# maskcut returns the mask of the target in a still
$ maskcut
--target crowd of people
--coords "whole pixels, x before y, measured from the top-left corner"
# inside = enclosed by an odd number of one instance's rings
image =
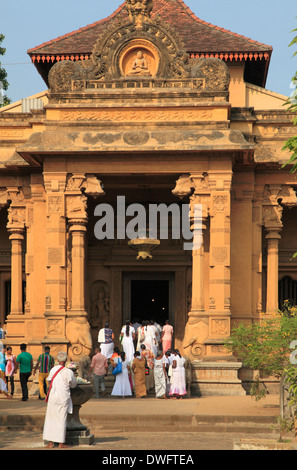
[[[134,396],[138,398],[147,397],[149,392],[154,393],[157,398],[180,398],[186,395],[185,360],[176,349],[172,349],[173,335],[173,328],[167,320],[162,326],[153,321],[133,322],[127,321],[120,331],[120,348],[116,347],[114,333],[107,322],[99,332],[98,337],[98,344],[89,369],[89,375],[93,374],[93,379],[96,399],[106,394],[105,376],[113,374],[115,378],[111,396],[124,397]],[[31,375],[35,376],[38,369],[39,395],[40,400],[45,400],[48,386],[47,379],[55,364],[55,359],[50,354],[50,348],[46,347],[44,353],[40,355],[34,367],[32,355],[26,351],[26,345],[21,343],[19,355],[13,354],[11,345],[5,348],[0,340],[0,393],[11,399],[14,394],[14,375],[19,371],[20,382],[22,393],[22,401],[28,401],[28,382]]]
[[[116,376],[111,396],[126,398],[134,395],[137,399],[147,397],[149,391],[154,389],[156,398],[181,398],[186,395],[185,362],[177,349],[171,349],[173,333],[173,329],[168,320],[163,327],[152,321],[140,324],[128,322],[121,329],[120,338],[121,348],[114,347],[114,333],[107,323],[99,332],[97,346],[89,368],[89,374],[93,373],[95,393],[96,398],[100,398],[100,390],[104,397],[106,388],[105,378],[108,373]],[[19,371],[23,402],[28,400],[28,381],[31,375],[39,371],[39,398],[46,401],[47,405],[43,433],[43,439],[49,448],[53,448],[56,442],[59,447],[65,447],[67,418],[68,413],[73,413],[73,406],[71,398],[71,388],[75,388],[78,382],[72,370],[66,365],[67,359],[67,352],[59,352],[57,356],[58,365],[50,352],[50,347],[45,347],[44,353],[40,355],[34,367],[32,355],[27,350],[26,344],[20,344],[20,353],[16,356],[13,352],[11,346],[4,347],[0,340],[0,392],[8,398],[12,398],[14,394],[14,376]]]
[[[28,401],[28,381],[32,373],[33,367],[33,358],[31,354],[26,351],[26,344],[20,344],[20,354],[16,356],[12,353],[12,347],[10,346],[4,347],[1,341],[0,344],[0,393],[5,395],[8,398],[12,398],[14,394],[14,377],[19,370],[20,381],[22,393],[22,401]],[[7,390],[10,385],[10,392]]]
[[[157,398],[181,398],[186,395],[185,360],[177,349],[172,349],[173,328],[167,320],[163,326],[153,321],[133,322],[127,321],[120,331],[120,338],[121,348],[114,347],[114,333],[107,322],[99,332],[98,339],[99,345],[92,360],[90,371],[94,373],[94,382],[96,397],[100,398],[100,384],[102,395],[105,395],[105,377],[109,372],[115,376],[115,381],[111,395],[124,398],[135,395],[136,399],[147,397],[149,391],[154,390]]]

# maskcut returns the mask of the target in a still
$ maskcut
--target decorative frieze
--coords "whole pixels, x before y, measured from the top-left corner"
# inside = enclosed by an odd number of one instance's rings
[[[146,108],[114,109],[115,108],[107,109],[78,109],[74,110],[68,109],[60,111],[60,117],[61,121],[76,121],[119,122],[162,122],[166,121],[177,122],[187,122],[210,121],[223,120],[223,116],[214,109],[205,109],[202,107],[193,108],[179,107],[174,108],[173,107],[164,109],[160,108],[151,109],[153,108],[144,109]]]
[[[171,89],[175,90],[179,89],[184,91],[187,90],[203,90],[205,87],[205,79],[201,78],[185,79],[176,79],[164,80],[156,79],[152,80],[148,79],[140,79],[134,80],[130,78],[129,79],[108,81],[92,80],[72,80],[72,91],[76,92],[87,91],[89,92],[99,90],[171,90]]]

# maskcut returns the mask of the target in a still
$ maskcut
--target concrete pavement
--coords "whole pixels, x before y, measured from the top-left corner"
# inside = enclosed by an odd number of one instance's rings
[[[116,450],[167,449],[172,446],[176,449],[193,449],[232,450],[234,438],[272,439],[275,443],[279,437],[278,421],[279,413],[279,395],[269,395],[258,403],[251,396],[186,398],[179,400],[165,400],[154,398],[137,399],[133,398],[108,398],[92,399],[83,405],[80,412],[81,422],[88,427],[95,438],[95,445],[87,447],[76,446],[71,448],[94,450]],[[35,449],[43,449],[42,430],[47,403],[31,397],[27,402],[23,402],[18,398],[8,399],[0,397],[0,449],[6,450]]]

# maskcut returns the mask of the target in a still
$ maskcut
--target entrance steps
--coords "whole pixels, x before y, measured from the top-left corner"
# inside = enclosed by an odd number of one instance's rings
[[[186,433],[231,433],[249,435],[253,434],[270,436],[279,435],[279,429],[278,418],[275,416],[245,416],[189,415],[158,413],[160,414],[150,413],[151,408],[151,398],[141,399],[143,406],[143,410],[141,414],[128,413],[124,410],[121,414],[120,410],[128,406],[133,409],[131,406],[135,400],[130,398],[124,400],[107,396],[103,399],[91,400],[95,411],[91,414],[88,412],[83,413],[83,407],[80,414],[81,422],[91,430],[94,435],[97,432],[124,432],[128,433],[145,431],[148,432],[170,432],[170,431]],[[18,414],[18,410],[12,413],[5,415],[0,413],[0,432],[5,430],[26,431],[42,431],[44,423],[44,419],[46,406],[38,413],[28,414],[24,411]],[[114,400],[119,408],[119,412],[111,414],[106,414],[105,407],[107,399],[111,404]]]
[[[140,432],[145,429],[148,432],[168,432],[172,431],[186,433],[224,433],[253,434],[278,435],[279,431],[278,420],[272,417],[223,416],[182,416],[172,415],[168,416],[164,415],[146,415],[136,416],[118,415],[110,416],[102,415],[94,417],[84,415],[84,422],[93,432],[101,424],[106,431],[135,432]]]

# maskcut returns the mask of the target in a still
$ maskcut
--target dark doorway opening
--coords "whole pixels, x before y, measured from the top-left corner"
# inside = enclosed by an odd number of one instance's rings
[[[11,307],[11,280],[7,280],[9,281],[5,281],[5,321],[6,319],[10,313]],[[24,280],[22,283],[22,291],[23,307],[23,311],[24,313],[26,294],[26,283]]]
[[[140,322],[146,320],[154,320],[162,325],[169,317],[169,280],[131,280],[131,319],[137,318]]]
[[[281,280],[279,282],[279,309],[283,311],[285,301],[289,301],[290,305],[292,306],[296,306],[297,304],[297,281],[288,276],[286,276]]]

